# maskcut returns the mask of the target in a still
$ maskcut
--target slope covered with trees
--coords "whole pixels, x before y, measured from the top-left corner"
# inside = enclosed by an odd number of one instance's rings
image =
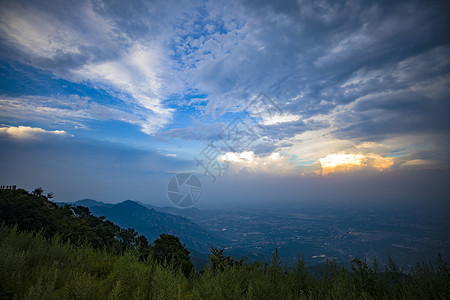
[[[42,230],[42,234],[47,237],[51,237],[58,234],[63,241],[70,241],[75,244],[89,244],[98,249],[106,248],[109,252],[117,254],[122,252],[129,247],[132,247],[140,250],[144,253],[149,245],[147,239],[143,236],[138,236],[134,229],[130,228],[124,229],[111,222],[102,217],[93,216],[88,208],[80,206],[73,207],[69,205],[59,206],[48,199],[48,196],[44,196],[41,188],[39,188],[30,193],[22,189],[0,192],[0,221],[10,226],[15,225],[21,230],[32,231],[37,231]]]

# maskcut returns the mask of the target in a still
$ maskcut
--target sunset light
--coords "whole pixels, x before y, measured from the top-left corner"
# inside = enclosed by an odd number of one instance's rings
[[[330,173],[343,172],[353,171],[362,169],[364,167],[369,167],[375,169],[379,171],[390,168],[394,163],[393,159],[374,154],[362,155],[364,154],[330,154],[325,157],[319,159],[321,165],[322,171],[322,175],[326,175]]]

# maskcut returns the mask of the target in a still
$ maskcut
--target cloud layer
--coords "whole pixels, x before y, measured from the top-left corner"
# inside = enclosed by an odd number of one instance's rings
[[[259,138],[245,149],[227,156],[240,158],[234,162],[249,170],[276,170],[338,172],[348,167],[326,167],[326,161],[341,155],[362,156],[358,165],[378,169],[449,167],[450,89],[450,39],[446,33],[450,27],[449,6],[446,1],[292,1],[144,1],[120,2],[102,1],[47,1],[39,3],[24,1],[2,2],[0,13],[0,34],[1,72],[5,80],[1,90],[0,115],[9,125],[54,128],[67,131],[89,128],[93,122],[103,122],[106,132],[111,121],[127,124],[153,138],[197,142],[199,151],[205,142],[220,140],[220,133],[237,115],[249,122],[255,122],[243,110],[264,91],[280,109],[275,115],[258,119],[257,130]],[[251,153],[252,163],[241,161],[243,153]],[[283,163],[273,165],[271,159],[278,155]]]

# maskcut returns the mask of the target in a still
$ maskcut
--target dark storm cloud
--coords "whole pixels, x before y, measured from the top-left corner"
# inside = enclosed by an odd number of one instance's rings
[[[271,90],[283,110],[293,113],[298,113],[306,117],[330,113],[340,105],[351,103],[362,97],[372,97],[371,101],[365,101],[347,113],[358,120],[347,128],[357,128],[361,133],[354,136],[359,138],[365,134],[368,139],[373,135],[396,131],[413,130],[429,128],[447,130],[448,126],[445,115],[448,110],[447,101],[443,95],[448,94],[449,70],[449,51],[448,47],[449,39],[443,34],[449,26],[443,3],[436,2],[425,4],[419,2],[369,3],[360,6],[357,2],[347,2],[350,6],[342,10],[343,5],[322,3],[319,7],[306,3],[299,4],[296,9],[284,9],[275,5],[274,10],[288,16],[303,29],[298,32],[287,31],[291,51],[286,52],[287,58],[293,66],[288,72],[289,79],[282,80]],[[280,129],[291,134],[299,133],[299,129],[280,124]],[[295,91],[301,91],[299,100],[285,104],[286,100],[296,96]],[[352,133],[342,128],[347,137],[352,137]],[[342,86],[353,79],[357,79],[355,83]],[[282,45],[275,37],[274,42],[278,45]],[[305,17],[302,10],[311,13]],[[267,3],[266,9],[273,6]],[[283,89],[282,94],[275,91]]]

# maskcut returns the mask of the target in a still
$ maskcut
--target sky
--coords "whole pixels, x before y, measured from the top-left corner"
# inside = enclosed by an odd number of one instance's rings
[[[193,174],[201,180],[203,190],[198,205],[237,203],[292,203],[329,201],[439,205],[449,208],[450,152],[450,5],[445,1],[103,1],[29,1],[0,1],[0,181],[2,185],[14,184],[29,190],[39,187],[54,193],[57,201],[74,201],[85,198],[114,203],[129,199],[162,206],[171,205],[167,195],[167,183],[177,173]]]

